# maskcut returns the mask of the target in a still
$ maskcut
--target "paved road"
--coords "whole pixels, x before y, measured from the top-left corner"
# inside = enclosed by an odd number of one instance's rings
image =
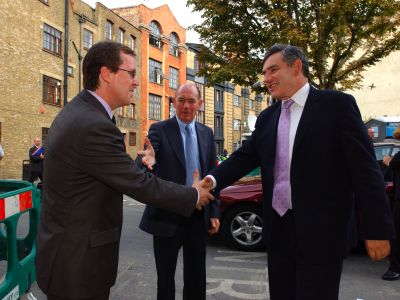
[[[266,254],[262,252],[249,253],[236,251],[227,247],[219,239],[210,239],[207,256],[207,299],[213,300],[254,299],[269,299],[266,282]],[[112,289],[110,299],[115,300],[139,300],[156,299],[156,279],[151,236],[138,229],[138,223],[145,206],[127,197],[124,204],[124,225],[121,243],[119,271],[116,285]],[[381,274],[386,270],[387,261],[373,263],[364,254],[352,255],[345,261],[341,284],[340,300],[400,300],[400,281],[392,282],[385,282],[380,279]],[[176,276],[177,299],[182,299],[182,263],[180,258]],[[41,293],[35,284],[31,290],[38,300],[46,300],[45,296]]]

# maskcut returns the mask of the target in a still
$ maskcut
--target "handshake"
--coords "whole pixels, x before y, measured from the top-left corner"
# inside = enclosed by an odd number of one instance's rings
[[[211,178],[207,176],[200,181],[199,178],[199,172],[196,170],[194,173],[194,178],[192,186],[198,191],[199,196],[196,208],[200,210],[212,200],[212,202],[215,198],[210,191],[212,190],[213,186],[213,182]],[[149,170],[153,170],[153,167],[156,163],[154,150],[148,137],[145,137],[145,150],[139,150],[137,154],[142,157],[142,162]]]
[[[196,170],[194,173],[194,178],[193,182],[192,187],[196,188],[199,194],[199,199],[197,204],[196,207],[199,211],[204,206],[208,204],[210,200],[215,200],[215,199],[214,195],[210,192],[213,188],[213,183],[212,179],[208,176],[207,176],[200,181],[199,178],[199,172]]]

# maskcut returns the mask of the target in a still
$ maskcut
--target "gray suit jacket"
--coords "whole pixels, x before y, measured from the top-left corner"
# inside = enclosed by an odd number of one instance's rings
[[[89,298],[104,292],[114,284],[117,275],[119,244],[122,224],[122,199],[125,194],[141,202],[159,207],[188,217],[194,211],[198,196],[196,189],[164,181],[150,174],[146,174],[139,170],[130,156],[126,153],[122,134],[117,127],[113,124],[103,106],[88,91],[81,91],[58,115],[51,126],[46,142],[46,160],[44,164],[43,201],[40,223],[38,231],[36,265],[38,285],[46,293],[67,298]]]

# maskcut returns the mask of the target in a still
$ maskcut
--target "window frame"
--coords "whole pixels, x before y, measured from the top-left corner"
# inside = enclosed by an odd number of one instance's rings
[[[83,45],[84,49],[90,49],[93,44],[93,32],[85,28],[84,27],[83,38]],[[87,39],[89,36],[90,40],[91,41],[87,41]],[[86,33],[91,34],[88,36],[86,34]],[[90,43],[90,47],[89,45]]]
[[[61,107],[62,99],[61,100],[62,94],[61,95],[62,90],[62,87],[61,80],[48,76],[43,74],[42,89],[43,89],[42,94],[42,103]],[[52,95],[52,100],[49,101],[50,95]]]
[[[178,88],[179,84],[179,69],[175,68],[171,66],[169,68],[169,87],[176,90]]]
[[[149,119],[154,120],[161,120],[161,116],[162,114],[161,110],[162,104],[162,97],[159,95],[153,94],[149,94],[149,108],[148,112]]]
[[[161,71],[162,69],[162,63],[156,60],[149,58],[149,69],[148,67],[149,73],[149,82],[160,84],[162,83],[162,78],[158,71],[157,70]]]
[[[49,52],[58,56],[61,56],[62,52],[62,32],[57,29],[46,23],[44,23],[43,28],[43,50]]]
[[[112,40],[113,26],[114,25],[112,21],[108,20],[106,20],[104,30],[104,39],[107,40]]]

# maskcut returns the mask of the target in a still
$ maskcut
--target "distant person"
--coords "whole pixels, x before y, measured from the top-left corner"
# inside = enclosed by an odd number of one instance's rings
[[[193,187],[180,185],[160,179],[153,175],[142,172],[126,152],[123,135],[116,125],[112,110],[130,104],[131,96],[137,87],[135,54],[131,48],[120,43],[108,41],[94,44],[87,53],[84,59],[82,68],[84,89],[63,108],[52,123],[46,142],[46,156],[44,168],[43,200],[37,239],[36,272],[38,285],[46,293],[49,300],[85,299],[89,300],[105,300],[109,298],[110,289],[115,283],[118,267],[119,245],[121,233],[123,212],[123,193],[141,202],[152,205],[187,217],[193,214],[196,206],[199,210],[208,203],[208,198],[214,199],[208,190],[200,187],[197,174],[193,175],[194,179]],[[135,295],[130,295],[130,299],[135,299]]]
[[[0,161],[2,159],[4,155],[4,151],[0,143]]]
[[[157,208],[152,205],[147,205],[140,223],[140,229],[153,235],[154,254],[157,272],[157,300],[175,300],[175,272],[179,250],[183,247],[183,262],[184,276],[183,299],[194,300],[206,300],[206,245],[207,229],[210,235],[217,233],[219,228],[219,201],[213,201],[201,211],[195,211],[188,217],[180,216],[162,209]],[[163,179],[182,184],[191,185],[193,169],[198,169],[202,177],[208,174],[215,166],[215,157],[216,153],[215,142],[212,129],[195,121],[197,111],[201,108],[202,102],[198,88],[194,84],[186,83],[177,88],[173,102],[176,112],[176,116],[170,119],[155,123],[150,127],[148,135],[155,152],[155,159],[158,171],[154,174]]]
[[[375,134],[374,129],[373,127],[369,127],[368,130],[368,135],[372,144],[374,143],[375,139]]]
[[[228,153],[227,149],[224,149],[223,151],[223,155],[226,159],[228,157]]]
[[[41,140],[38,136],[34,140],[34,144],[29,150],[29,158],[30,162],[29,175],[28,181],[32,183],[39,178],[41,182],[42,180],[43,182],[43,174],[42,176],[43,170],[44,149],[41,145]]]
[[[393,157],[387,156],[383,156],[383,163],[390,168],[393,172],[393,180],[395,196],[394,199],[393,216],[397,237],[391,241],[391,246],[390,261],[388,270],[382,275],[382,279],[385,280],[391,281],[400,279],[400,152],[397,152]],[[398,128],[394,131],[393,136],[396,140],[400,140],[400,128]]]
[[[343,261],[347,251],[349,222],[354,200],[362,216],[366,248],[371,259],[378,260],[387,256],[390,251],[389,239],[395,237],[383,178],[354,98],[350,95],[339,91],[315,89],[308,81],[309,71],[308,59],[301,49],[294,46],[277,44],[269,48],[263,60],[262,70],[265,85],[273,98],[279,100],[261,112],[251,136],[243,146],[231,154],[228,159],[211,172],[217,192],[226,187],[260,165],[263,191],[263,235],[268,251],[268,275],[270,296],[271,300],[338,300]]]

